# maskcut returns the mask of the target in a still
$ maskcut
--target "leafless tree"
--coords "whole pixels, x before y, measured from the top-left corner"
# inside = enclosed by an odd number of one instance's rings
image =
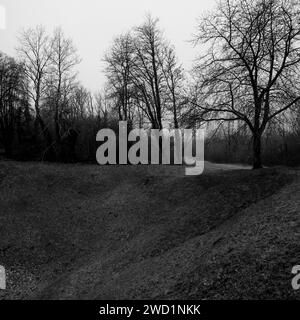
[[[69,105],[69,113],[71,118],[78,119],[83,119],[89,116],[93,116],[93,99],[91,93],[84,87],[80,84],[79,84],[75,86],[74,86],[73,90],[70,95],[70,99],[68,103]]]
[[[133,122],[138,122],[140,126],[144,124],[144,120],[148,120],[153,128],[162,128],[163,122],[163,118],[168,110],[173,114],[174,123],[174,127],[178,128],[178,110],[182,102],[181,98],[183,79],[183,69],[179,64],[175,53],[175,49],[166,41],[158,25],[158,20],[148,15],[144,23],[127,33],[116,38],[104,59],[106,63],[105,71],[107,79],[109,97],[118,111],[119,117],[122,121],[129,119]]]
[[[54,36],[52,40],[52,53],[50,59],[51,64],[50,73],[47,83],[50,94],[50,100],[54,109],[55,137],[56,144],[59,144],[63,133],[61,131],[60,125],[65,107],[67,104],[68,96],[74,86],[76,75],[74,68],[80,61],[77,54],[77,50],[75,48],[71,39],[66,38],[61,28],[57,28],[54,33]]]
[[[104,103],[105,98],[103,98],[103,94],[99,91],[97,93],[96,91],[94,98],[95,102],[94,105],[93,114],[97,116],[98,120],[102,119],[101,118],[106,116],[107,112],[106,106],[105,101]]]
[[[45,79],[49,71],[49,67],[51,60],[52,51],[51,42],[43,26],[37,26],[37,27],[24,30],[19,37],[19,43],[17,50],[19,57],[24,64],[26,74],[30,82],[29,96],[33,100],[37,123],[39,123],[41,129],[48,144],[51,144],[51,137],[48,129],[41,115],[41,101],[45,96],[45,92],[47,87]]]
[[[23,65],[17,62],[12,58],[5,55],[0,52],[0,141],[4,147],[6,155],[10,157],[12,154],[12,147],[14,140],[16,131],[18,130],[17,125],[20,119],[21,114],[25,111],[25,107],[29,105],[24,94],[27,83]]]
[[[170,46],[169,44],[165,44],[162,57],[160,57],[160,64],[161,64],[164,77],[167,87],[167,91],[168,99],[171,105],[171,109],[173,116],[174,128],[179,128],[178,119],[178,113],[183,102],[183,87],[184,75],[182,66],[178,62],[175,51],[174,47]]]
[[[165,82],[160,61],[162,58],[164,41],[161,32],[158,27],[158,20],[154,19],[150,16],[147,16],[145,23],[135,29],[134,36],[135,57],[132,70],[131,68],[132,79],[135,85],[140,102],[143,101],[140,105],[150,120],[153,128],[162,128],[163,106],[163,90],[165,90]]]
[[[300,46],[299,1],[273,0],[222,0],[216,10],[201,20],[195,40],[197,44],[201,43],[207,51],[198,61],[195,70],[201,83],[200,92],[196,99],[191,99],[194,120],[201,121],[241,121],[246,123],[252,135],[253,143],[253,168],[261,168],[261,138],[266,128],[271,121],[289,109],[299,107],[300,97],[299,68],[300,58]]]
[[[133,39],[129,32],[116,38],[115,38],[112,46],[109,51],[105,56],[104,60],[106,63],[105,73],[108,80],[108,84],[111,97],[116,99],[116,105],[118,109],[119,119],[122,120],[128,120],[130,117],[130,103],[132,99],[132,80],[130,72],[132,66],[134,54]]]

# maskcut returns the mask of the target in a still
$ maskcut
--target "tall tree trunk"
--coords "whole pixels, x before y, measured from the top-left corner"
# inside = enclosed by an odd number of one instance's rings
[[[173,110],[174,124],[174,128],[177,129],[179,128],[177,116],[176,103],[176,99],[174,93],[173,95]]]
[[[36,109],[37,113],[36,114],[35,125],[36,135],[37,133],[37,129],[38,125],[39,125],[45,140],[46,145],[46,149],[44,152],[43,159],[51,161],[55,159],[55,153],[53,147],[51,134],[49,130],[43,120],[39,112],[39,109]]]
[[[45,123],[40,113],[40,91],[41,81],[39,77],[36,89],[36,95],[35,102],[34,104],[36,113],[35,124],[35,131],[36,137],[37,139],[38,131],[38,125],[39,125],[46,144],[46,149],[47,151],[43,157],[47,160],[51,160],[50,161],[54,159],[54,152],[52,144],[52,138],[48,128]]]
[[[253,134],[253,169],[258,169],[262,168],[261,153],[261,134],[256,132],[255,132]]]
[[[158,124],[160,130],[163,128],[162,123],[161,104],[161,100],[160,93],[158,76],[157,71],[156,59],[156,55],[155,51],[154,44],[152,44],[152,63],[154,79],[154,84],[155,90],[154,95],[154,99],[156,107],[157,118]]]

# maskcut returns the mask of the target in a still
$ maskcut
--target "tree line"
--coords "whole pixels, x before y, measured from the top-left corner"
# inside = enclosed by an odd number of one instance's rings
[[[86,122],[84,126],[90,130],[91,123],[96,127],[96,122],[103,117],[102,99],[98,96],[94,98],[90,92],[80,84],[77,79],[76,66],[81,62],[76,49],[71,39],[67,38],[61,28],[56,29],[50,37],[42,25],[22,31],[18,37],[17,58],[13,58],[1,53],[0,58],[0,88],[1,92],[0,107],[1,118],[0,127],[0,137],[7,156],[19,155],[25,158],[33,158],[49,160],[76,160],[75,149],[81,125]]]
[[[300,136],[299,116],[300,90],[299,76],[300,54],[300,20],[299,1],[275,0],[221,0],[212,11],[204,15],[199,21],[192,43],[201,53],[195,60],[192,70],[187,72],[177,58],[175,47],[169,42],[160,28],[158,20],[148,15],[143,23],[114,38],[104,57],[106,81],[104,88],[94,95],[79,83],[76,71],[80,59],[73,43],[59,27],[49,36],[42,25],[24,31],[19,35],[16,59],[0,53],[0,142],[8,156],[21,155],[26,158],[34,156],[39,159],[73,161],[94,159],[96,147],[95,137],[98,130],[104,127],[117,128],[118,120],[126,120],[133,127],[145,127],[159,129],[166,127],[177,128],[207,127],[206,153],[209,159],[220,161],[236,161],[252,163],[254,168],[262,168],[262,162],[273,163],[275,153],[281,163],[300,164],[298,140]]]

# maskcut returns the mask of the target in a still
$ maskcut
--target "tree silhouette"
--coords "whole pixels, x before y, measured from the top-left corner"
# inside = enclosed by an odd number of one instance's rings
[[[262,168],[261,153],[261,138],[268,124],[275,118],[289,109],[298,107],[300,98],[299,68],[300,64],[300,26],[299,1],[271,0],[225,0],[220,2],[216,10],[204,17],[199,24],[195,40],[196,44],[201,44],[208,50],[198,60],[194,70],[197,75],[199,83],[197,96],[190,100],[193,107],[191,118],[195,121],[242,121],[247,125],[252,135],[253,147],[253,169]]]

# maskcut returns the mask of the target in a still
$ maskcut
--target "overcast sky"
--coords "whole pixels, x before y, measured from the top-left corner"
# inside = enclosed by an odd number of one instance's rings
[[[166,37],[175,45],[178,57],[186,69],[190,68],[191,64],[197,53],[188,42],[191,38],[196,26],[198,17],[205,11],[210,9],[215,2],[211,0],[104,0],[0,0],[0,35],[0,50],[10,55],[15,55],[16,39],[17,34],[24,28],[41,24],[45,25],[49,32],[53,31],[54,27],[61,26],[67,36],[72,38],[77,48],[82,61],[79,67],[79,78],[86,87],[94,91],[99,90],[104,83],[103,66],[102,57],[110,45],[114,36],[127,31],[132,27],[142,23],[147,13],[160,19],[160,25]],[[1,29],[4,14],[1,6],[5,8],[6,15],[6,30]]]

